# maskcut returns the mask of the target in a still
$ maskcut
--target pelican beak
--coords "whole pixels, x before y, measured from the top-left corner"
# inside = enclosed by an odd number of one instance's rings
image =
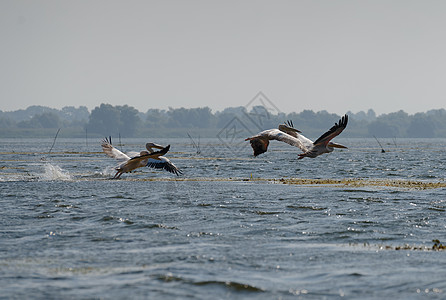
[[[332,147],[341,148],[347,149],[349,148],[343,145],[339,144],[338,144],[331,142],[328,146]]]

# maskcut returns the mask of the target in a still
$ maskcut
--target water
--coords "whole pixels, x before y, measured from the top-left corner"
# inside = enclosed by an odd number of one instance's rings
[[[373,139],[337,139],[350,148],[346,151],[339,151],[313,159],[297,160],[296,148],[272,142],[270,151],[254,159],[247,144],[228,145],[217,139],[202,140],[201,154],[197,154],[188,139],[155,141],[164,144],[171,143],[171,151],[167,155],[185,174],[179,177],[159,170],[143,169],[131,174],[123,174],[121,180],[112,180],[114,161],[102,154],[99,140],[59,139],[49,155],[52,139],[0,139],[0,193],[1,197],[0,240],[0,298],[65,298],[240,299],[347,299],[417,298],[444,299],[446,295],[446,251],[431,251],[434,238],[446,243],[446,190],[444,186],[446,170],[446,140],[397,140],[382,140],[387,153],[381,153]],[[427,183],[440,183],[436,188],[385,186],[392,181]],[[129,138],[120,149],[140,151],[147,140]],[[315,180],[313,184],[289,184],[287,180],[295,178]],[[339,179],[362,182],[357,185],[335,184],[331,181]]]

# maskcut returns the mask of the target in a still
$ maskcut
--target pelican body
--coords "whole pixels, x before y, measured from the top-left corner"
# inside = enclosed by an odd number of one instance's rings
[[[345,146],[330,141],[342,132],[346,128],[348,121],[348,115],[344,115],[337,123],[315,141],[314,142],[302,135],[300,131],[294,128],[292,121],[287,121],[286,123],[279,125],[278,129],[272,129],[263,131],[252,137],[245,139],[245,141],[249,141],[254,151],[254,156],[257,156],[267,151],[270,140],[278,140],[299,148],[304,152],[299,155],[298,159],[302,159],[306,157],[314,158],[325,153],[330,153],[336,148],[348,148]]]
[[[156,149],[157,148],[162,150],[154,152],[151,148],[149,152],[145,150],[138,152],[130,152],[126,154],[115,148],[112,144],[111,137],[103,140],[101,145],[104,152],[107,156],[114,158],[120,162],[115,168],[116,172],[117,171],[113,178],[118,179],[123,173],[127,173],[139,168],[147,166],[150,160],[154,160],[158,159],[168,152],[171,146],[164,147],[157,145]]]

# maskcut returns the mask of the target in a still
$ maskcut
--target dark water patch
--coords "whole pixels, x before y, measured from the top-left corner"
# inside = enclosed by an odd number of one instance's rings
[[[179,228],[175,226],[170,226],[163,224],[144,224],[146,225],[142,225],[139,227],[144,228],[152,229],[155,228],[164,229],[175,230],[179,230]]]
[[[354,200],[358,202],[365,202],[382,203],[386,203],[382,199],[374,197],[349,197],[350,200]]]
[[[205,236],[214,237],[222,235],[220,233],[206,232],[192,232],[187,234],[187,237],[200,237]]]
[[[366,220],[362,220],[360,221],[355,221],[354,224],[364,224],[368,225],[373,224],[379,224],[375,221]]]
[[[178,276],[170,274],[166,275],[151,275],[156,279],[165,282],[179,282],[193,285],[198,286],[206,286],[221,287],[229,289],[238,292],[252,292],[256,293],[265,291],[261,288],[260,288],[247,284],[231,281],[220,281],[216,280],[202,281],[196,281]]]
[[[247,284],[240,283],[231,281],[224,281],[226,282],[218,281],[198,281],[200,282],[196,282],[193,284],[200,286],[209,285],[222,286],[238,292],[264,292],[264,290],[260,288]]]
[[[446,210],[444,207],[436,206],[432,206],[434,207],[428,207],[427,209],[429,210],[441,212],[445,212]]]
[[[271,211],[260,211],[258,210],[253,212],[258,215],[277,215],[282,213],[283,212]]]
[[[55,207],[60,208],[64,208],[73,209],[71,208],[75,209],[77,209],[81,208],[75,205],[69,204],[58,204],[56,205],[55,206]]]
[[[299,210],[303,210],[318,211],[322,211],[328,209],[325,207],[310,206],[302,205],[287,205],[286,207],[290,209]]]
[[[128,195],[117,194],[115,195],[111,195],[106,198],[109,199],[113,199],[120,200],[122,199],[127,200],[131,200],[135,199],[133,197],[129,197]]]
[[[72,215],[71,220],[76,221],[80,221],[89,219],[89,217],[87,216],[83,216],[75,215],[77,216],[73,216]]]
[[[342,189],[343,192],[352,193],[356,193],[354,194],[359,193],[359,194],[362,193],[371,193],[373,194],[377,192],[372,190],[356,189]]]

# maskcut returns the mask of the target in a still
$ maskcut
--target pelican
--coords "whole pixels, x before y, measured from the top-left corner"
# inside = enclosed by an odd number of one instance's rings
[[[348,115],[344,115],[336,124],[323,134],[314,142],[302,135],[300,131],[294,128],[292,121],[288,121],[287,123],[279,125],[278,129],[272,129],[263,131],[252,137],[245,139],[245,141],[249,141],[254,151],[254,157],[267,151],[267,148],[269,144],[269,140],[276,140],[284,142],[301,149],[303,153],[299,155],[298,159],[302,159],[306,157],[314,158],[322,154],[332,152],[336,148],[346,148],[348,147],[330,141],[342,132],[346,128],[348,121]]]
[[[169,159],[163,156],[159,156],[155,158],[149,158],[147,163],[146,166],[152,168],[163,169],[167,171],[177,175],[182,174],[182,171],[175,166]],[[146,148],[150,154],[155,153],[156,153],[152,148],[162,149],[164,148],[160,145],[153,143],[146,143]]]
[[[113,178],[119,179],[122,173],[127,173],[139,168],[147,166],[149,159],[156,159],[167,153],[170,148],[170,144],[166,148],[161,147],[162,150],[155,152],[154,151],[150,152],[144,150],[139,153],[135,152],[129,152],[127,155],[114,147],[111,142],[111,137],[103,140],[101,145],[104,152],[107,156],[114,158],[120,162],[118,166],[115,168],[117,171]]]

